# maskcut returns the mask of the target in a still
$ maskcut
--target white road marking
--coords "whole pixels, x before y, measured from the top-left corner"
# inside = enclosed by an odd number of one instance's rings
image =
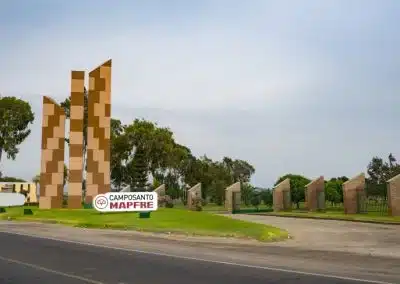
[[[11,263],[17,264],[36,269],[42,271],[58,275],[73,279],[84,281],[84,282],[94,284],[105,284],[105,283],[87,278],[70,274],[64,272],[51,269],[37,265],[17,260],[0,256],[0,260],[2,260]]]
[[[110,246],[78,241],[58,239],[49,237],[41,236],[34,236],[23,233],[11,232],[0,230],[0,232],[11,234],[54,241],[56,241],[73,244],[83,245],[100,248],[131,252],[157,256],[169,257],[181,259],[219,264],[258,269],[280,272],[311,276],[343,280],[375,284],[396,284],[396,283],[374,280],[364,279],[353,277],[349,277],[329,274],[308,272],[296,270],[253,265],[223,261],[214,260],[183,256],[165,253],[154,252],[132,249]],[[102,284],[104,283],[98,282],[92,282],[95,283]]]

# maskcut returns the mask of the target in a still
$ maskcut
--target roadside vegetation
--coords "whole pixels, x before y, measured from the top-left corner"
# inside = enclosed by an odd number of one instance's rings
[[[100,213],[91,209],[74,210],[62,209],[40,210],[36,207],[15,207],[13,208],[7,208],[5,213],[0,214],[0,218],[4,219],[42,222],[63,224],[77,227],[96,228],[122,229],[149,232],[180,234],[192,236],[207,236],[241,238],[252,239],[266,242],[282,240],[288,238],[288,232],[275,227],[232,219],[232,218],[216,215],[205,212],[199,212],[177,209],[162,208],[152,213],[150,218],[139,218],[139,213]],[[28,208],[32,210],[33,215],[24,215],[24,209]]]

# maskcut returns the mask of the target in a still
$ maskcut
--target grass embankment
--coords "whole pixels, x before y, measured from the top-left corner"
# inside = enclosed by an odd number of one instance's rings
[[[269,215],[287,217],[305,218],[320,219],[340,220],[351,221],[378,223],[400,224],[400,217],[397,216],[395,217],[381,214],[381,213],[370,212],[365,214],[344,214],[344,212],[337,211],[315,212],[303,212],[294,210],[290,212],[282,212],[266,213],[261,215]]]
[[[16,208],[7,208],[5,213],[0,214],[0,218],[7,219],[28,221],[49,222],[70,225],[75,227],[98,228],[123,229],[152,232],[167,232],[188,235],[207,236],[230,237],[256,239],[260,241],[274,241],[284,239],[288,237],[287,232],[275,227],[232,219],[228,217],[214,215],[206,212],[199,212],[177,209],[171,209],[161,208],[156,211],[151,213],[151,217],[147,219],[140,219],[138,213],[100,213],[94,210],[88,209],[75,210],[61,209],[42,210],[32,207],[33,215],[23,215],[23,207]]]

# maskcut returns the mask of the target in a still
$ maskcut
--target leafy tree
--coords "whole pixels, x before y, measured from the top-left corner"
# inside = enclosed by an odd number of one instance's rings
[[[111,149],[111,159],[110,164],[111,176],[111,180],[118,190],[120,190],[122,186],[127,184],[128,180],[128,173],[126,169],[126,164],[130,157],[132,148],[132,144],[129,140],[127,135],[125,135],[125,127],[120,121],[115,119],[111,119],[111,135],[110,139]]]
[[[232,177],[232,183],[239,182],[249,182],[251,177],[255,172],[255,168],[246,161],[242,160],[234,160],[228,157],[224,157],[222,160],[223,165],[226,167]]]
[[[342,179],[332,178],[332,179],[326,182],[325,185],[325,199],[333,204],[331,205],[343,202],[343,194],[342,185],[344,181]]]
[[[0,97],[0,161],[1,163],[2,153],[6,153],[8,159],[15,159],[19,151],[18,147],[29,135],[32,131],[27,127],[34,122],[34,114],[29,103],[15,97]]]
[[[397,161],[393,154],[390,153],[388,156],[388,161],[384,161],[381,157],[373,157],[370,163],[368,164],[367,169],[368,176],[367,181],[367,186],[366,190],[368,195],[373,196],[381,196],[386,197],[387,194],[386,181],[400,173],[400,166]]]
[[[241,198],[244,204],[247,206],[252,202],[252,199],[256,193],[254,188],[250,183],[246,182],[241,184]]]
[[[261,200],[260,193],[254,192],[253,191],[251,198],[251,205],[255,207],[257,208],[255,209],[259,209],[259,205],[261,204]]]
[[[133,146],[142,148],[144,157],[142,158],[147,162],[147,167],[153,175],[157,169],[165,169],[168,165],[169,155],[174,146],[173,133],[167,128],[158,127],[155,123],[141,119],[135,119],[132,124],[125,127],[125,133]]]
[[[289,174],[287,174],[279,178],[275,184],[275,186],[279,184],[281,182],[288,178],[290,179],[291,192],[291,196],[292,202],[296,204],[298,210],[300,207],[300,202],[304,201],[305,199],[305,187],[310,181],[309,179],[301,175]]]
[[[263,202],[266,206],[272,206],[273,204],[273,198],[272,191],[269,189],[265,189],[261,191],[260,192],[260,197]]]

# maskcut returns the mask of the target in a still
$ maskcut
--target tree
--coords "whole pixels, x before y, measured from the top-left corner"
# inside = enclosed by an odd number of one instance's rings
[[[272,206],[273,204],[273,198],[272,191],[269,189],[264,189],[260,191],[260,195],[261,199],[266,206]]]
[[[1,163],[2,153],[5,152],[8,159],[15,159],[19,151],[18,147],[29,135],[32,131],[27,127],[34,122],[34,114],[29,103],[15,97],[0,97],[0,161]]]
[[[400,173],[400,166],[397,162],[396,159],[391,152],[388,156],[388,161],[384,161],[381,157],[373,157],[370,163],[368,164],[367,169],[368,176],[367,181],[367,186],[366,190],[368,195],[373,196],[379,196],[386,197],[387,194],[386,181]]]
[[[125,127],[120,120],[115,119],[111,119],[111,140],[110,138],[111,150],[110,168],[111,172],[111,180],[114,186],[119,190],[121,189],[121,186],[126,185],[128,180],[127,177],[126,164],[130,156],[131,151],[133,146],[130,144],[132,144],[129,140],[127,135],[125,135]]]
[[[132,160],[128,163],[127,168],[130,173],[129,178],[129,182],[131,190],[132,191],[143,191],[146,186],[147,186],[148,174],[147,162],[145,158],[145,151],[143,147],[137,147],[134,155]]]
[[[67,164],[64,164],[63,179],[63,186],[65,186],[67,182],[68,178],[68,169],[66,165]]]
[[[260,193],[256,192],[253,192],[251,196],[251,202],[252,206],[256,207],[257,211],[258,210],[260,203],[261,205],[261,200]]]
[[[246,182],[241,184],[241,198],[245,205],[247,206],[252,202],[252,198],[253,198],[255,194],[255,190],[253,186],[250,183]]]
[[[17,182],[27,182],[23,179],[13,177],[3,176],[0,180],[2,182],[12,182],[10,183]]]
[[[291,192],[291,196],[292,202],[296,204],[298,210],[300,207],[300,202],[305,200],[305,187],[310,181],[309,179],[301,175],[289,174],[287,174],[279,178],[275,184],[275,186],[279,184],[281,182],[288,178],[290,179]]]
[[[331,205],[343,202],[343,191],[342,189],[343,179],[333,178],[332,179],[326,182],[325,185],[325,199],[333,204]]]
[[[232,183],[239,182],[239,181],[243,183],[245,182],[249,182],[251,177],[255,172],[255,168],[246,161],[238,159],[234,160],[228,157],[224,157],[222,160],[223,165],[227,168],[232,177]]]
[[[144,157],[143,159],[146,161],[148,170],[153,174],[160,169],[165,169],[168,167],[169,157],[174,146],[173,133],[167,128],[160,127],[155,123],[141,119],[135,119],[132,124],[125,126],[125,135],[127,135],[132,147],[141,147]]]

